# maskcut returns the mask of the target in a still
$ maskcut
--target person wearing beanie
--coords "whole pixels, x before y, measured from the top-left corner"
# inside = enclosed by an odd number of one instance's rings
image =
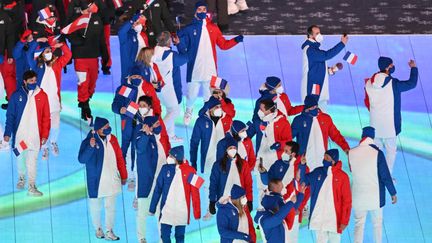
[[[175,227],[175,236],[176,242],[185,242],[185,228],[190,222],[190,213],[192,205],[193,207],[193,215],[196,220],[200,219],[201,215],[200,202],[200,194],[198,185],[193,183],[193,178],[198,177],[194,168],[190,166],[184,155],[184,150],[183,146],[172,147],[167,158],[167,164],[163,165],[157,179],[153,193],[149,211],[151,215],[155,214],[158,207],[160,208],[160,218],[158,214],[161,233],[161,239],[163,243],[170,243],[171,233],[172,227]]]
[[[315,231],[317,243],[327,243],[325,242],[335,243],[340,242],[341,235],[349,223],[352,205],[352,198],[349,177],[342,169],[342,163],[339,159],[339,151],[336,149],[330,149],[325,152],[324,158],[322,166],[317,168],[306,174],[306,160],[302,160],[299,167],[300,171],[300,181],[310,188],[311,193],[309,223],[309,229]]]
[[[381,149],[385,148],[386,160],[391,174],[393,173],[393,169],[396,158],[397,148],[397,137],[402,130],[401,105],[401,93],[415,88],[418,80],[418,69],[415,62],[411,60],[407,63],[411,70],[409,79],[405,81],[398,79],[392,76],[395,70],[395,66],[392,59],[387,57],[379,57],[378,62],[379,72],[375,73],[371,78],[366,80],[365,85],[365,104],[369,111],[370,125],[375,128],[375,144]]]
[[[204,102],[211,96],[210,89],[210,82],[213,76],[218,76],[217,67],[216,45],[223,50],[228,50],[244,40],[242,34],[230,40],[226,40],[217,26],[207,16],[207,4],[203,1],[198,1],[195,5],[195,14],[191,24],[178,31],[178,38],[175,42],[180,53],[187,53],[189,57],[186,79],[188,88],[186,107],[186,111],[184,115],[184,121],[187,125],[192,118],[193,111],[193,107],[198,95],[200,87],[202,87]]]
[[[130,71],[138,57],[140,50],[145,47],[149,47],[149,43],[148,36],[146,30],[146,26],[147,18],[140,14],[136,14],[129,20],[125,20],[125,17],[121,18],[124,22],[120,27],[118,31],[118,36],[120,45],[121,73],[121,77],[123,81],[129,75]]]
[[[292,135],[300,146],[299,154],[306,155],[306,160],[311,171],[320,166],[325,152],[328,148],[328,140],[330,139],[340,147],[347,153],[350,148],[347,142],[335,125],[331,117],[320,109],[318,103],[318,96],[314,95],[307,95],[304,101],[304,109],[302,113],[294,118],[292,125]]]
[[[237,146],[238,142],[233,139],[229,139],[226,144],[227,148],[223,157],[213,164],[210,177],[209,196],[209,214],[205,215],[205,219],[210,219],[210,214],[214,215],[216,212],[216,204],[221,198],[229,196],[231,190],[234,185],[241,185],[246,191],[247,205],[250,212],[253,209],[252,204],[253,199],[251,171],[246,161],[243,160],[238,154]]]
[[[248,128],[242,121],[238,120],[234,120],[231,127],[230,131],[226,133],[224,138],[218,142],[217,146],[216,155],[216,159],[219,160],[223,157],[227,148],[227,141],[233,139],[237,141],[237,145],[238,153],[241,158],[246,161],[251,171],[254,170],[256,161],[255,151],[254,150],[252,141],[247,132]]]
[[[254,121],[259,120],[258,112],[259,110],[260,101],[264,99],[272,99],[276,104],[278,110],[287,118],[289,116],[296,115],[302,112],[303,108],[303,105],[296,106],[292,106],[287,94],[284,92],[284,88],[281,80],[277,77],[271,76],[266,78],[266,82],[260,87],[259,92],[262,96],[256,100],[254,111],[253,118]]]
[[[36,186],[37,164],[37,160],[40,149],[48,140],[51,125],[50,116],[50,107],[47,94],[37,85],[37,74],[33,71],[29,70],[24,73],[23,78],[23,85],[13,93],[9,101],[9,105],[6,114],[5,130],[2,144],[9,143],[14,149],[17,159],[18,181],[16,186],[18,190],[24,189],[26,183],[25,174],[27,170],[28,186],[28,191],[27,195],[32,196],[41,196],[44,194],[38,190]]]
[[[285,220],[288,214],[293,210],[297,210],[302,202],[305,189],[304,185],[299,187],[299,193],[288,198],[289,199],[284,199],[281,194],[283,187],[282,181],[273,178],[269,183],[269,191],[263,198],[261,204],[264,208],[258,211],[253,220],[259,225],[263,240],[268,243],[291,242],[289,236],[290,236],[289,229]]]
[[[117,195],[122,192],[122,185],[126,184],[128,175],[120,146],[116,137],[111,132],[112,130],[108,120],[97,116],[94,120],[94,127],[88,134],[81,144],[78,156],[78,161],[86,166],[87,186],[89,201],[89,206],[93,225],[96,232],[96,237],[100,239],[104,238],[108,240],[119,240],[120,238],[114,234],[113,229],[115,224],[116,204]],[[105,220],[106,234],[102,229],[101,218],[102,202],[104,200],[105,216]]]
[[[247,206],[246,192],[239,184],[234,184],[230,192],[230,195],[224,198],[221,198],[217,204],[218,209],[217,214],[217,226],[220,237],[220,242],[225,243],[242,242],[247,243],[252,242],[256,242],[256,235],[255,230],[250,212]]]
[[[302,100],[308,95],[314,94],[319,96],[318,102],[321,109],[325,112],[327,112],[327,105],[330,98],[329,89],[329,75],[333,74],[332,68],[328,68],[327,61],[333,58],[343,50],[348,41],[348,37],[345,33],[341,38],[341,41],[332,48],[326,51],[319,48],[323,41],[323,36],[320,31],[320,28],[316,25],[311,25],[307,30],[307,40],[302,44],[301,48],[303,52],[303,73],[301,87],[301,94]]]
[[[374,142],[375,134],[375,129],[369,126],[363,128],[361,141],[357,147],[350,149],[348,157],[352,175],[352,197],[355,221],[354,236],[354,242],[363,242],[364,227],[367,215],[371,214],[374,236],[374,242],[378,243],[382,242],[383,207],[385,206],[385,189],[387,189],[391,196],[393,205],[397,202],[396,190],[383,152],[378,148]]]
[[[127,115],[127,108],[132,101],[138,105],[140,96],[146,96],[151,99],[152,107],[152,115],[156,116],[160,116],[162,112],[160,102],[153,86],[149,83],[145,81],[141,75],[141,69],[136,65],[131,68],[128,76],[116,90],[114,98],[111,107],[112,111],[116,114],[120,115],[121,119],[121,137],[122,135],[121,144],[122,152],[127,165],[128,171],[130,175],[130,179],[128,187],[134,188],[134,173],[132,173],[134,166],[136,154],[134,144],[133,146],[135,140],[134,131],[136,127],[136,117],[132,118]],[[127,89],[131,90],[128,95],[122,95],[121,91]]]
[[[171,34],[165,30],[158,36],[157,45],[154,50],[153,61],[158,67],[163,79],[165,83],[160,92],[159,97],[166,109],[166,114],[163,119],[167,127],[168,134],[171,142],[178,143],[183,142],[183,139],[177,136],[175,132],[175,119],[180,113],[180,105],[182,98],[182,91],[180,67],[188,62],[188,54],[186,53],[179,54],[179,53],[171,49]]]
[[[49,102],[51,115],[51,128],[49,140],[42,148],[42,160],[48,160],[50,148],[51,148],[51,154],[55,156],[59,156],[59,148],[57,142],[60,130],[61,96],[62,71],[72,57],[72,53],[66,43],[49,42],[47,38],[40,38],[36,40],[33,40],[29,45],[29,49],[27,53],[27,58],[30,68],[37,73],[37,82],[40,88],[47,94]],[[61,49],[60,56],[54,55],[54,50]]]
[[[153,190],[155,186],[157,177],[163,165],[166,164],[168,155],[165,151],[164,147],[161,141],[162,126],[159,122],[159,117],[155,116],[146,116],[136,127],[136,139],[133,144],[136,146],[135,150],[137,154],[136,167],[136,181],[135,196],[137,199],[137,205],[138,209],[137,214],[137,229],[138,239],[144,239],[146,234],[146,218],[152,196]]]

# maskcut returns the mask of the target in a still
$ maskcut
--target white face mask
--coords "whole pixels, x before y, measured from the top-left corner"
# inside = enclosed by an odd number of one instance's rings
[[[247,132],[245,131],[241,131],[243,132],[238,133],[239,137],[243,140],[243,139],[247,138]]]
[[[243,206],[247,205],[247,198],[246,197],[242,197],[240,201],[241,205]]]
[[[276,88],[276,93],[278,94],[282,94],[284,91],[284,87],[282,86],[278,86],[280,87]]]
[[[149,112],[149,109],[146,107],[142,108],[139,108],[139,110],[140,114],[144,116],[145,115]]]
[[[228,155],[232,158],[234,158],[237,153],[237,149],[229,149],[227,152]]]
[[[282,157],[281,155],[282,160],[286,161],[290,161],[291,160],[291,156],[284,152],[283,154],[282,152]]]
[[[176,160],[170,156],[169,156],[166,161],[168,165],[169,164],[175,164],[176,162]]]
[[[259,110],[258,113],[257,113],[260,119],[261,119],[262,121],[265,116],[264,112],[261,110]]]
[[[322,33],[318,34],[315,38],[315,39],[318,43],[322,43],[324,39],[323,35],[320,34]]]
[[[213,116],[217,117],[221,117],[222,115],[222,109],[220,108],[216,108],[218,109],[213,110]]]
[[[51,61],[52,57],[52,53],[50,52],[48,53],[43,54],[44,57],[46,61]]]
[[[138,24],[132,28],[138,33],[140,33],[142,31],[143,27],[141,24]]]

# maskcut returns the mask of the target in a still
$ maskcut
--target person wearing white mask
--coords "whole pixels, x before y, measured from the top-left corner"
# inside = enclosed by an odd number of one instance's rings
[[[40,38],[36,41],[32,41],[29,46],[29,50],[27,53],[27,58],[30,68],[38,74],[37,82],[41,89],[48,95],[49,105],[50,105],[51,127],[49,141],[42,146],[42,160],[48,160],[49,154],[49,147],[50,145],[52,155],[58,156],[59,152],[57,141],[59,135],[60,123],[60,113],[62,109],[60,92],[61,94],[61,87],[62,71],[72,57],[72,53],[66,43],[47,43],[49,42],[47,38]],[[53,55],[53,52],[60,47],[62,55],[58,56]]]
[[[218,209],[217,216],[217,225],[221,243],[243,243],[256,242],[256,235],[251,215],[247,205],[246,191],[241,186],[234,184],[228,197],[222,198],[217,204]]]
[[[302,44],[303,56],[303,72],[301,88],[302,101],[308,95],[313,94],[319,96],[319,106],[325,113],[327,110],[327,105],[330,97],[329,94],[329,88],[328,77],[332,69],[329,69],[326,62],[334,57],[343,50],[348,41],[348,36],[345,34],[341,37],[341,41],[332,48],[326,51],[319,48],[324,39],[323,35],[321,34],[320,29],[317,25],[312,25],[307,30],[307,40]]]
[[[240,185],[246,190],[246,194],[248,210],[252,211],[252,199],[253,201],[252,184],[253,184],[250,170],[246,161],[243,160],[238,154],[237,141],[233,139],[227,139],[227,148],[223,157],[215,163],[214,162],[210,177],[209,198],[209,211],[213,216],[216,212],[216,203],[220,200],[229,196],[234,185]]]

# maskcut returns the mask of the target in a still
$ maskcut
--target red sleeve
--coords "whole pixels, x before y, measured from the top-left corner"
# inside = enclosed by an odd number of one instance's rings
[[[249,145],[247,146],[248,148],[247,154],[248,158],[248,163],[250,171],[253,171],[255,167],[256,163],[256,156],[254,150],[253,143],[252,145],[252,140],[250,138],[246,138],[248,139],[244,141]]]
[[[285,93],[281,95],[281,97],[285,106],[287,113],[287,114],[291,116],[294,115],[298,114],[302,112],[304,107],[303,105],[296,106],[292,106],[288,96]]]
[[[334,142],[338,145],[345,151],[350,149],[350,148],[347,142],[340,132],[334,124],[330,116],[328,116],[329,118],[329,126],[330,124],[329,131],[329,136],[333,142]]]
[[[222,110],[227,114],[225,115],[232,117],[230,118],[234,118],[236,113],[235,110],[233,103],[228,103],[223,99],[221,99],[221,104]]]
[[[304,208],[308,202],[308,201],[310,197],[310,187],[308,186],[305,191],[303,200],[298,209],[298,210],[300,213],[301,215]]]
[[[50,110],[48,98],[46,94],[47,93],[42,93],[44,97],[45,102],[43,102],[41,122],[42,122],[41,127],[41,132],[40,137],[43,139],[48,139],[51,125],[50,114]]]
[[[160,87],[163,87],[165,85],[162,75],[161,75],[158,67],[157,64],[153,63],[153,69],[155,72],[157,77],[157,81],[160,83]]]
[[[348,225],[350,217],[352,205],[352,197],[350,187],[350,182],[348,177],[344,172],[343,175],[343,182],[341,187],[342,193],[342,200],[341,217],[340,224]]]
[[[145,82],[146,85],[148,85],[148,87],[144,87],[148,90],[149,95],[152,99],[153,105],[153,110],[155,115],[160,116],[162,112],[160,101],[153,86],[150,84],[151,83]]]
[[[64,42],[62,46],[61,45],[61,49],[63,53],[63,55],[58,58],[56,63],[61,66],[61,68],[65,67],[71,59],[72,55],[71,51],[65,42]]]
[[[215,25],[213,23],[213,27],[215,31],[216,39],[216,43],[219,48],[223,50],[227,50],[233,47],[238,44],[234,39],[226,40],[223,35],[219,28]]]
[[[246,197],[248,201],[252,201],[253,199],[253,192],[252,188],[253,184],[252,179],[251,172],[248,165],[246,161],[243,160],[242,172],[243,182],[243,186],[246,192]]]
[[[165,151],[165,153],[168,157],[169,151],[171,148],[170,142],[169,141],[169,137],[167,133],[166,127],[162,119],[162,118],[159,117],[159,120],[161,128],[160,139]]]
[[[279,142],[281,146],[277,152],[278,158],[280,159],[282,154],[284,151],[284,149],[285,143],[292,140],[291,128],[289,123],[287,119],[284,117],[279,120],[280,122],[279,126],[278,131],[275,137],[276,142]]]
[[[194,217],[196,219],[200,219],[201,215],[200,202],[200,196],[199,189],[198,189],[195,187],[190,185],[191,191],[192,201]],[[195,169],[192,169],[194,168],[190,166],[192,172],[196,174],[196,173]]]
[[[248,220],[249,232],[250,242],[255,243],[256,241],[256,234],[254,226],[251,215],[247,206],[246,207],[245,205],[244,210],[247,216]]]
[[[117,167],[120,174],[121,179],[124,180],[128,178],[127,170],[126,167],[124,159],[122,153],[122,151],[119,145],[117,138],[113,135],[111,135],[111,137],[110,141],[113,147],[115,154],[117,163]]]

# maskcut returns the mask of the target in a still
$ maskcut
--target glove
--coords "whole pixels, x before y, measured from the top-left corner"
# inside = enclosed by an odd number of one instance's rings
[[[244,37],[242,36],[244,35],[239,35],[235,37],[234,40],[238,43],[243,42]]]
[[[209,205],[209,211],[212,215],[216,214],[216,210],[215,206],[216,202],[210,202]]]
[[[247,206],[249,210],[249,212],[252,212],[253,208],[253,202],[252,201],[248,201],[247,204]]]
[[[279,142],[277,142],[273,144],[270,148],[270,149],[275,150],[279,150],[281,146]]]
[[[25,30],[23,34],[21,36],[20,41],[24,43],[28,42],[27,41],[27,38],[31,33],[32,35],[32,31],[28,29],[26,30]]]

